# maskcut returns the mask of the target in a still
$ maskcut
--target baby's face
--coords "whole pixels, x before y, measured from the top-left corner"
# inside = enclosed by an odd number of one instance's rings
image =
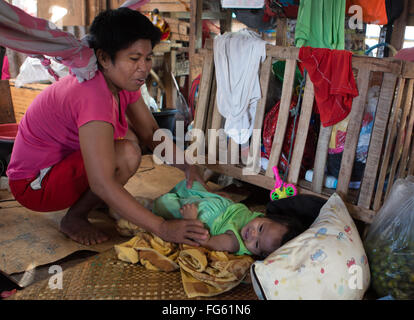
[[[267,256],[278,248],[280,247],[280,243],[283,236],[288,230],[286,226],[266,218],[259,217],[254,219],[242,228],[241,233],[242,238],[246,247],[252,254],[262,256]]]

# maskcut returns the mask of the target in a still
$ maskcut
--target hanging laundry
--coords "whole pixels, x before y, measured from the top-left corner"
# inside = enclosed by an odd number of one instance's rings
[[[301,0],[300,2],[296,27],[295,36],[295,47],[310,46],[316,48],[325,48],[343,50],[345,42],[344,36],[345,20],[345,10],[346,0]]]
[[[93,78],[97,69],[97,61],[93,49],[89,48],[87,37],[80,40],[74,37],[71,33],[62,31],[51,22],[44,19],[33,17],[17,7],[10,4],[3,0],[0,0],[0,45],[14,50],[20,52],[28,54],[41,60],[42,64],[46,67],[50,74],[58,78],[57,75],[50,66],[50,61],[46,56],[54,57],[58,62],[63,64],[71,69],[76,76],[79,82]],[[149,1],[147,0],[129,0],[120,6],[135,9]]]
[[[321,122],[324,127],[333,125],[346,118],[351,110],[353,98],[359,95],[352,69],[352,53],[344,50],[334,50],[323,48],[301,47],[299,53],[299,57],[301,70],[306,69],[314,85],[315,99],[320,116]]]
[[[399,50],[395,56],[393,57],[396,59],[404,60],[414,62],[414,47],[410,48],[406,48]]]
[[[218,110],[225,119],[224,129],[226,134],[239,144],[247,143],[253,131],[254,122],[257,104],[261,97],[261,92],[259,78],[259,69],[260,63],[264,61],[266,57],[266,42],[260,38],[258,34],[250,30],[244,29],[238,32],[228,33],[214,37],[214,57],[217,88],[216,98]]]
[[[349,13],[349,8],[354,5],[357,5],[361,7],[363,16],[363,22],[370,24],[384,25],[391,24],[400,16],[403,11],[404,7],[404,0],[346,0],[346,12],[349,14],[353,14],[353,12]]]

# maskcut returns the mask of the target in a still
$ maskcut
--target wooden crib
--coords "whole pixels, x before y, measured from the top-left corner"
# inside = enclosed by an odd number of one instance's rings
[[[412,136],[414,119],[413,96],[414,74],[414,63],[388,58],[383,59],[359,56],[353,56],[352,65],[356,79],[359,95],[354,98],[348,126],[336,190],[324,188],[323,181],[332,127],[320,127],[315,156],[312,182],[305,181],[300,175],[300,168],[307,139],[314,100],[314,92],[313,85],[308,76],[304,90],[300,114],[297,120],[297,131],[286,182],[297,185],[299,193],[315,194],[327,198],[335,191],[342,196],[352,216],[356,219],[370,223],[386,197],[394,180],[414,173],[414,142]],[[266,45],[267,56],[260,69],[260,82],[262,97],[257,106],[254,128],[261,130],[266,110],[274,103],[271,98],[275,83],[272,73],[272,63],[276,60],[286,60],[278,120],[267,170],[260,169],[260,148],[250,144],[249,166],[253,165],[261,171],[255,175],[246,175],[242,173],[247,163],[230,164],[235,162],[219,160],[220,151],[226,153],[228,160],[240,153],[239,146],[229,138],[226,151],[217,145],[217,137],[208,138],[208,130],[223,128],[224,121],[217,109],[215,96],[216,86],[213,53],[211,49],[205,52],[201,79],[195,117],[194,128],[202,130],[207,138],[205,146],[204,164],[199,162],[200,166],[270,190],[274,188],[275,180],[272,168],[279,163],[288,121],[289,111],[294,89],[294,77],[299,52],[299,48]],[[359,135],[369,88],[376,83],[381,87],[363,176],[359,190],[349,189]],[[211,158],[216,158],[217,162],[212,164]]]

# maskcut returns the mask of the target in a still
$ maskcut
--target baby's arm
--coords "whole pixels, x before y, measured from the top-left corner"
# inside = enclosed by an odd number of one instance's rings
[[[239,249],[239,243],[236,237],[232,231],[226,231],[228,232],[222,234],[210,237],[209,239],[203,242],[199,242],[202,246],[214,251],[226,251],[232,253],[236,253]]]
[[[183,218],[186,219],[197,219],[198,217],[198,208],[196,204],[194,203],[190,203],[182,206],[184,207],[180,208],[180,212]]]
[[[209,239],[202,242],[198,242],[199,244],[208,249],[215,251],[226,251],[232,253],[236,253],[239,249],[239,244],[237,239],[234,233],[230,230],[225,233],[218,235],[210,237]],[[181,215],[185,219],[197,219],[198,215],[198,208],[196,204],[193,203],[184,205],[180,210]]]

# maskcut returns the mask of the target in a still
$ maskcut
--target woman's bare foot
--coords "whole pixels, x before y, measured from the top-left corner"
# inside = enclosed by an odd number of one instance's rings
[[[79,217],[74,215],[70,215],[66,214],[63,218],[60,225],[60,231],[66,235],[73,240],[84,245],[93,245],[105,242],[105,241],[109,240],[109,236],[95,227],[88,221],[86,217]]]
[[[180,208],[180,212],[183,218],[186,219],[197,219],[198,215],[198,208],[196,204],[194,203],[190,203],[182,206],[184,207]]]

